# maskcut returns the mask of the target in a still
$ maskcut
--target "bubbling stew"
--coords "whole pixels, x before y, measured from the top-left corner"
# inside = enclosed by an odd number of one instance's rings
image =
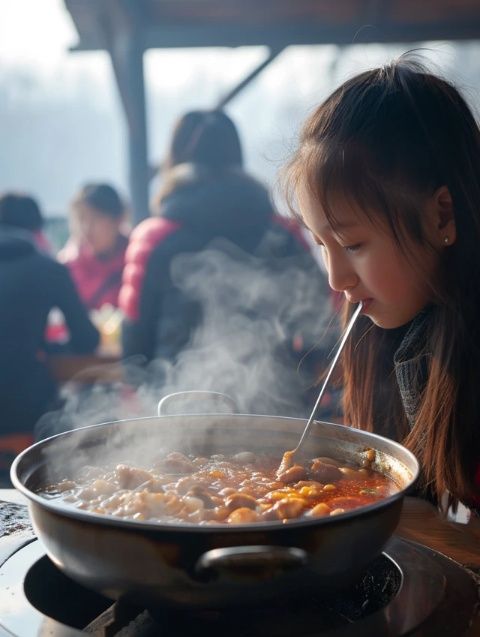
[[[143,468],[121,463],[108,469],[90,466],[84,467],[77,479],[60,481],[43,490],[41,494],[49,498],[56,497],[74,507],[95,513],[144,522],[171,523],[185,522],[203,525],[214,524],[237,524],[278,521],[286,522],[301,518],[317,518],[337,515],[378,501],[398,491],[399,487],[392,479],[371,468],[375,458],[375,450],[368,449],[359,455],[359,462],[355,466],[334,458],[319,457],[301,464],[284,464],[279,467],[278,457],[244,451],[233,455],[216,454],[209,457],[188,456],[178,452],[171,452],[160,457],[151,467]]]

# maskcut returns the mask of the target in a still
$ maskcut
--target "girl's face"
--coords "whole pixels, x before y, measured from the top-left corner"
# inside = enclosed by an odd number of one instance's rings
[[[72,226],[72,233],[77,239],[81,245],[86,246],[96,255],[108,254],[114,250],[117,244],[121,224],[123,220],[114,218],[101,212],[94,208],[82,203],[77,203],[73,211]]]
[[[427,282],[433,282],[440,261],[440,252],[413,243],[409,248],[410,259],[402,251],[386,225],[373,224],[358,207],[340,200],[336,201],[335,210],[338,227],[333,230],[319,204],[306,194],[300,197],[300,206],[303,219],[315,240],[321,246],[331,288],[344,294],[349,303],[364,302],[363,312],[379,327],[390,329],[404,325],[414,318],[432,299],[432,292]]]

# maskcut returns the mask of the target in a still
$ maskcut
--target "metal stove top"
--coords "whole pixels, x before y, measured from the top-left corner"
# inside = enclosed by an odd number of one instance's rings
[[[451,637],[469,635],[469,626],[476,611],[478,600],[478,585],[467,571],[451,560],[425,547],[393,537],[382,555],[371,564],[357,584],[340,596],[316,595],[314,590],[308,597],[293,599],[288,606],[196,612],[161,609],[147,610],[133,606],[126,602],[114,602],[77,584],[61,573],[46,556],[40,541],[33,539],[10,556],[0,568],[0,635],[19,637],[70,637],[88,634],[100,637],[195,637],[199,635],[239,637],[288,637],[312,637],[316,635],[323,637],[399,637],[405,635]]]

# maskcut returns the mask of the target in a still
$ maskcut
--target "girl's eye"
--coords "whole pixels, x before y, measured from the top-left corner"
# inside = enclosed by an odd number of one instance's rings
[[[361,242],[357,244],[349,245],[347,246],[343,246],[346,251],[349,252],[355,252],[359,250],[362,246]]]

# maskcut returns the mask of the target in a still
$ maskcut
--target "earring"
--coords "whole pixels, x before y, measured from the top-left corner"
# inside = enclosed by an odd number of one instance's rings
[[[444,238],[444,244],[446,244],[446,246],[449,242],[449,238],[450,237],[446,236]]]

